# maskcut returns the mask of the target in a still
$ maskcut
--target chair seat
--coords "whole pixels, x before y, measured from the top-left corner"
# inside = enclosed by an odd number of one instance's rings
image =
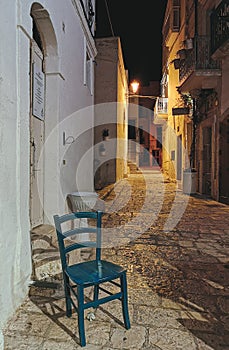
[[[66,273],[73,282],[80,285],[88,286],[112,280],[121,276],[119,275],[123,273],[127,270],[121,266],[115,264],[101,259],[102,270],[101,268],[101,273],[99,273],[98,264],[96,260],[89,261],[80,263],[70,266],[66,267]]]

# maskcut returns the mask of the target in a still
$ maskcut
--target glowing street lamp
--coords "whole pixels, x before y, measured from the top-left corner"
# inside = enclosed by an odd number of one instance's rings
[[[139,88],[139,84],[140,85],[138,81],[137,80],[133,80],[130,84],[131,88],[132,91],[129,92],[128,97],[131,98],[136,98],[134,97],[142,98],[146,98],[155,100],[158,99],[158,96],[140,95],[136,94]]]
[[[130,84],[130,85],[132,89],[132,92],[135,93],[138,91],[139,87],[139,82],[135,80]]]

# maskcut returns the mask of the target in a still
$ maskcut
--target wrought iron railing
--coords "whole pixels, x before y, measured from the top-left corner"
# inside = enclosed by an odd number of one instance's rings
[[[154,113],[155,111],[155,115],[157,115],[164,114],[164,115],[168,114],[168,98],[164,97],[158,97],[156,101],[155,108]]]
[[[211,52],[212,54],[219,48],[225,44],[229,39],[229,0],[223,0],[216,9],[212,12],[211,17]]]
[[[95,15],[92,2],[91,0],[80,0],[81,5],[90,30],[92,29],[92,25],[93,25],[95,19]]]
[[[212,59],[210,49],[210,37],[206,36],[199,36],[193,39],[193,48],[185,51],[185,58],[180,61],[179,76],[180,82],[186,78],[193,72],[197,70],[211,70],[220,69],[220,62]]]

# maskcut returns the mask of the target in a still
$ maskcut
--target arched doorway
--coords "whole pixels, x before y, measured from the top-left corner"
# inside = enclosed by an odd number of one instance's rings
[[[53,116],[49,112],[51,102],[53,114],[57,115],[57,105],[55,110],[53,102],[58,99],[55,95],[52,100],[52,95],[56,92],[49,92],[50,89],[48,81],[49,77],[49,71],[58,72],[57,47],[57,43],[55,33],[48,12],[38,3],[34,3],[31,8],[31,15],[33,23],[33,37],[31,42],[30,65],[30,94],[31,98],[30,119],[30,215],[31,229],[44,223],[45,189],[44,180],[47,175],[47,153],[43,152],[45,140],[45,134],[48,134],[47,130],[50,129],[50,120]],[[56,79],[53,75],[50,79]]]
[[[42,150],[44,143],[44,134],[45,112],[45,75],[43,69],[43,51],[41,42],[35,40],[35,38],[40,38],[35,22],[33,20],[33,39],[31,47],[30,73],[31,81],[31,97],[30,120],[30,193],[30,212],[31,228],[35,227],[43,223],[43,213],[44,191],[44,160],[42,156]]]

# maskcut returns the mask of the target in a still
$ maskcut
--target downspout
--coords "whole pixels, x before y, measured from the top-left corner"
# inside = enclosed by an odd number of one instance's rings
[[[195,56],[195,60],[197,60],[198,50],[198,33],[199,35],[198,30],[198,0],[194,0],[194,47],[195,53],[194,51]]]
[[[197,96],[194,96],[192,97],[193,101],[193,106],[192,125],[193,123],[192,132],[192,140],[190,156],[190,167],[191,169],[195,169],[196,157],[196,133],[198,116],[197,113]],[[198,29],[198,0],[194,0],[194,8],[195,14],[194,12],[195,18],[195,31],[194,35],[195,45],[195,60],[197,57],[197,52],[198,46],[197,48]]]
[[[198,35],[198,0],[193,0],[195,1],[194,3],[195,19],[195,32],[194,36],[197,37]]]
[[[195,169],[195,165],[196,147],[196,137],[197,119],[198,118],[197,111],[197,106],[196,108],[197,103],[197,99],[195,96],[193,99],[193,117],[192,121],[193,125],[192,132],[192,140],[190,156],[190,167],[191,169]]]

